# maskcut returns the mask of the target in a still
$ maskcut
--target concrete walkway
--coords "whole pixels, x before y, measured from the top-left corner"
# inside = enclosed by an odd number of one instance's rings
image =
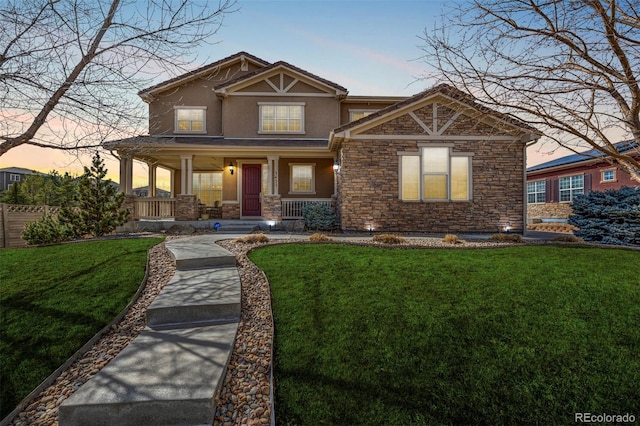
[[[169,241],[165,244],[176,262],[176,273],[147,310],[147,327],[112,361],[59,407],[59,422],[60,426],[77,425],[212,425],[217,403],[214,399],[223,383],[225,371],[233,349],[241,308],[241,288],[234,255],[215,244],[216,240],[230,236],[205,235]]]
[[[217,403],[215,399],[222,385],[227,365],[233,349],[241,310],[241,286],[234,255],[216,244],[216,240],[234,238],[241,235],[210,234],[167,241],[166,245],[176,264],[176,273],[147,310],[147,327],[112,361],[59,407],[59,422],[60,426],[83,425],[212,425]],[[309,235],[269,234],[271,240],[306,239]],[[365,235],[337,237],[336,241],[367,241],[372,237]],[[559,234],[537,233],[526,239],[549,239]],[[483,240],[489,237],[484,235],[466,235],[461,237]]]

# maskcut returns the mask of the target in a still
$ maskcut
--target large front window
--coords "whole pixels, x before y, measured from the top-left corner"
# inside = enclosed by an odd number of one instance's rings
[[[304,133],[304,103],[286,104],[274,103],[259,103],[260,117],[259,129],[261,133]]]
[[[209,206],[215,206],[217,201],[219,206],[222,202],[222,172],[210,172],[208,173],[193,173],[193,192],[197,197],[200,203]]]
[[[584,193],[584,175],[577,175],[573,176],[563,177],[559,178],[559,193],[561,202],[571,202],[576,195],[580,195]]]
[[[527,183],[527,201],[529,204],[538,203],[544,203],[546,198],[546,184],[544,180],[540,181],[530,182]]]
[[[205,124],[205,113],[206,109],[203,107],[176,107],[175,112],[175,131],[179,133],[203,133],[206,131]]]
[[[436,146],[434,147],[423,147],[419,156],[403,152],[401,159],[400,198],[407,201],[416,200],[433,201],[454,200],[454,201],[471,199],[470,180],[470,168],[471,164],[469,155],[452,153],[449,146]]]

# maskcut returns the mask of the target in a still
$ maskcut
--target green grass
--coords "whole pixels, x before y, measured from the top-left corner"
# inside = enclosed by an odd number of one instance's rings
[[[266,274],[271,282],[275,327],[276,420],[278,424],[320,425],[325,424],[375,425],[446,424],[574,424],[574,412],[640,415],[640,251],[576,247],[532,246],[480,250],[392,249],[338,245],[278,245],[253,251],[249,256]]]
[[[105,240],[23,249],[0,250],[0,364],[1,418],[11,412],[20,401],[119,313],[130,301],[144,278],[148,250],[162,239],[137,239]]]

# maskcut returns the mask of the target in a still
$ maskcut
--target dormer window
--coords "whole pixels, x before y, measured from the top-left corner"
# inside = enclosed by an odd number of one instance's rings
[[[259,102],[259,133],[287,133],[304,134],[304,103],[267,103]]]
[[[206,133],[206,124],[205,120],[206,116],[206,107],[193,107],[182,106],[178,107],[175,107],[175,133]]]

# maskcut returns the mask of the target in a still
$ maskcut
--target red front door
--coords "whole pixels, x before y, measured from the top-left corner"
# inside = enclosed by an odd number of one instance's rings
[[[262,164],[243,164],[242,169],[242,216],[261,216],[261,184]]]

